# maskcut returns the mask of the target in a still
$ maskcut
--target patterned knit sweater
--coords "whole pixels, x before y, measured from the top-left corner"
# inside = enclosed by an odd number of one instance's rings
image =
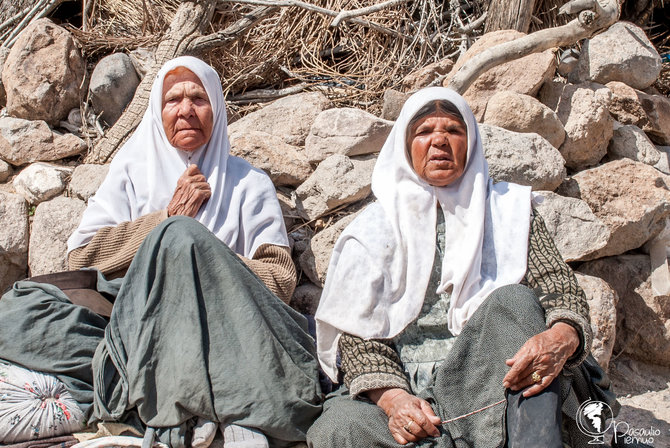
[[[535,213],[531,221],[528,252],[527,271],[521,283],[531,288],[536,292],[545,311],[546,322],[548,327],[557,322],[564,322],[571,325],[577,330],[581,344],[566,365],[580,364],[589,353],[592,339],[592,331],[590,326],[589,309],[585,294],[579,285],[573,272],[562,258],[546,228],[544,221],[539,214]],[[394,387],[412,391],[398,353],[392,340],[367,340],[348,334],[342,334],[338,344],[341,360],[341,371],[344,376],[344,382],[353,396],[375,389]]]
[[[89,243],[70,252],[68,256],[69,268],[73,270],[85,267],[95,267],[109,278],[120,277],[124,275],[139,247],[149,233],[164,220],[167,219],[167,210],[160,210],[141,217],[134,221],[122,223],[114,227],[105,227],[100,229]],[[245,263],[266,285],[275,294],[286,303],[290,302],[297,280],[296,271],[288,248],[269,244],[263,244],[256,251],[251,259],[239,256]]]

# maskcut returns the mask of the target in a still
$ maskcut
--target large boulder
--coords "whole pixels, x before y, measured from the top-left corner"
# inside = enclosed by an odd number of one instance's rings
[[[107,175],[109,169],[109,165],[83,164],[76,167],[73,172],[67,188],[70,197],[74,197],[86,201],[94,195]]]
[[[454,65],[453,61],[447,58],[427,65],[410,73],[403,78],[401,85],[404,92],[412,92],[428,86],[439,77],[448,74],[452,69]]]
[[[613,81],[621,81],[634,88],[643,89],[652,85],[658,78],[662,65],[660,56],[641,28],[631,23],[625,22],[617,22],[608,29],[585,41],[582,47],[579,61],[575,69],[570,72],[569,80],[574,83],[586,81],[592,81],[604,84]]]
[[[612,93],[612,100],[610,104],[610,112],[615,119],[623,124],[631,124],[640,127],[655,143],[663,145],[670,145],[670,99],[660,95],[651,95],[635,89],[621,82],[610,82],[606,86]]]
[[[252,131],[260,131],[281,137],[286,143],[297,146],[302,146],[316,117],[325,110],[333,107],[332,103],[326,96],[319,92],[308,92],[289,96],[275,101],[259,110],[249,114],[229,125],[229,135],[245,135]]]
[[[63,197],[58,197],[50,201],[42,203],[36,208],[30,236],[30,246],[28,259],[31,275],[39,275],[63,271],[68,269],[67,256],[67,240],[77,227],[86,208],[86,204],[78,199]]]
[[[276,186],[288,185],[297,186],[304,182],[312,172],[312,168],[300,148],[284,142],[281,137],[258,131],[251,131],[247,133],[231,135],[231,154],[243,158],[256,167],[265,171]]]
[[[35,121],[3,116],[0,120],[0,157],[15,166],[23,165],[39,161],[53,161],[79,154],[86,150],[87,146],[85,141],[73,134],[59,134],[52,131],[45,121]]]
[[[348,156],[364,155],[379,152],[393,126],[393,122],[382,119],[362,110],[354,108],[333,108],[320,113],[315,120],[305,141],[305,152],[310,163],[318,163],[333,154],[342,154]]]
[[[560,187],[556,193],[581,199],[586,202],[597,217],[610,229],[610,238],[606,247],[591,254],[582,259],[593,259],[619,254],[638,248],[651,238],[655,236],[663,229],[666,218],[670,217],[670,177],[648,165],[626,159],[623,159],[607,163],[599,167],[577,173]]]
[[[613,120],[609,113],[608,108],[611,98],[610,90],[599,84],[588,84],[570,85],[554,82],[545,83],[540,92],[540,100],[550,108],[554,110],[564,126],[566,137],[559,149],[565,160],[568,168],[575,170],[580,170],[595,165],[606,155],[609,142],[613,133]]]
[[[38,204],[53,198],[63,192],[66,187],[66,179],[72,172],[72,168],[58,166],[39,162],[30,165],[22,171],[14,178],[13,185],[17,193],[21,194],[30,204]]]
[[[522,133],[537,133],[551,143],[555,148],[559,148],[565,139],[565,131],[561,122],[555,112],[531,96],[508,91],[503,91],[495,94],[491,97],[487,105],[483,120],[484,123],[498,126],[511,131]]]
[[[559,186],[566,176],[564,161],[559,151],[546,140],[537,134],[533,133],[516,133],[493,125],[481,124],[480,129],[485,156],[489,164],[489,173],[497,181],[507,181],[530,186],[535,190],[553,190]]]
[[[0,191],[0,295],[16,281],[26,277],[27,275],[29,224],[27,204],[21,196]]]
[[[553,77],[556,67],[556,59],[552,49],[539,53],[535,53],[500,65],[492,68],[480,75],[477,79],[467,90],[463,96],[470,106],[478,121],[482,119],[488,100],[498,91],[511,91],[528,95],[535,96],[542,85]],[[481,52],[499,44],[517,39],[525,35],[519,31],[509,30],[502,30],[485,34],[476,41],[457,61],[443,85],[447,88],[451,79],[460,68],[470,59]]]
[[[124,53],[116,53],[102,58],[96,65],[91,75],[89,87],[91,102],[95,111],[108,125],[112,125],[116,122],[132,99],[136,89],[141,81],[134,67],[131,57]]]
[[[610,233],[609,229],[591,210],[587,203],[579,199],[564,197],[549,191],[541,191],[542,198],[535,207],[545,222],[547,228],[564,260],[570,262],[585,259],[591,254],[605,247],[609,241]]]
[[[615,122],[613,129],[613,135],[608,148],[608,156],[613,159],[626,158],[653,166],[658,163],[661,157],[661,153],[640,128],[634,125],[625,125]]]
[[[2,79],[7,95],[7,111],[12,116],[32,120],[44,120],[53,125],[64,119],[72,108],[79,106],[85,91],[83,84],[86,65],[70,33],[47,18],[42,18],[29,25],[19,36],[12,48],[2,69]]]
[[[623,255],[587,262],[580,266],[579,271],[585,274],[601,278],[615,290],[619,298],[617,309],[617,335],[614,351],[622,352],[631,357],[656,364],[670,366],[670,296],[658,296],[652,291],[650,278],[651,268],[649,255]]]
[[[354,213],[343,218],[312,237],[307,248],[299,257],[299,264],[302,270],[313,283],[321,287],[323,287],[333,248],[342,231],[351,223],[358,213]]]
[[[605,281],[600,278],[576,272],[575,274],[580,285],[585,292],[589,306],[591,326],[593,333],[593,339],[591,349],[591,353],[605,371],[607,371],[615,343],[616,337],[616,333],[617,315],[616,310],[619,298],[615,290]]]
[[[371,177],[376,159],[370,157],[360,160],[352,159],[340,154],[335,154],[322,161],[315,171],[296,191],[298,211],[306,219],[314,219],[338,207],[358,201],[367,197],[371,192]]]

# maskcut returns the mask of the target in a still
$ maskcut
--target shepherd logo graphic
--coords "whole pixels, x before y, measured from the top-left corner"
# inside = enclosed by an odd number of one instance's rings
[[[593,400],[588,400],[580,405],[576,417],[576,422],[579,429],[582,433],[591,437],[590,445],[597,445],[604,444],[604,436],[613,424],[612,420],[613,414],[612,409],[606,403]]]

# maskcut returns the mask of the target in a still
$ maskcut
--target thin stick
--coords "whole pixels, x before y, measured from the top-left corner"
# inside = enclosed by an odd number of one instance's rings
[[[506,399],[502,399],[502,400],[471,412],[451,419],[445,420],[440,423],[444,424],[449,423],[457,420],[465,418],[478,413],[506,402]]]
[[[32,9],[28,12],[20,23],[15,27],[13,31],[3,43],[3,46],[11,47],[12,42],[15,37],[22,31],[26,23],[31,20],[33,16],[46,2],[46,0],[41,0],[34,5]]]
[[[348,20],[352,18],[370,14],[376,12],[383,10],[387,8],[398,4],[405,3],[409,2],[411,0],[391,0],[386,2],[371,6],[348,11],[340,11],[330,25],[332,27],[338,27],[343,20]]]

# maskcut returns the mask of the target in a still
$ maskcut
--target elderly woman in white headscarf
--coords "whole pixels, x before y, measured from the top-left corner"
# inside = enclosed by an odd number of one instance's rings
[[[494,184],[489,177],[477,124],[468,104],[455,92],[442,88],[427,88],[416,93],[407,100],[381,151],[372,176],[372,188],[377,201],[366,208],[343,232],[334,248],[322,297],[316,315],[318,357],[329,378],[346,386],[326,401],[324,412],[308,433],[308,444],[315,447],[390,447],[414,443],[421,446],[460,447],[561,447],[561,406],[572,384],[562,372],[580,365],[589,353],[591,335],[587,301],[570,268],[562,260],[539,215],[532,209],[530,188],[504,182]]]
[[[94,289],[115,303],[108,320],[87,308],[72,304],[57,287],[33,281],[18,282],[0,303],[0,350],[4,359],[59,377],[93,420],[128,421],[129,411],[135,411],[144,425],[155,429],[160,439],[172,446],[208,446],[220,425],[226,447],[282,446],[304,439],[308,427],[321,410],[316,358],[306,319],[287,305],[296,281],[283,219],[274,188],[266,174],[230,154],[225,106],[218,76],[210,66],[192,56],[171,60],[160,70],[152,86],[148,108],[136,131],[115,157],[108,174],[95,196],[91,198],[80,225],[68,241],[70,268],[94,267],[100,272]],[[25,344],[11,344],[8,336],[21,330]]]

